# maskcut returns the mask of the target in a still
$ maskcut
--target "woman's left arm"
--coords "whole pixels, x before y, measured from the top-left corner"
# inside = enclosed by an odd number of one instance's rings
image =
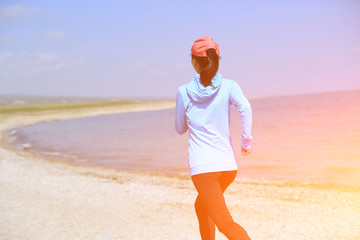
[[[252,111],[251,106],[248,100],[244,95],[240,87],[237,83],[233,81],[231,88],[230,96],[230,100],[231,102],[236,108],[240,114],[241,120],[241,125],[242,129],[240,142],[242,147],[245,151],[245,153],[250,151],[251,149],[251,143],[252,137],[251,133],[252,123]]]

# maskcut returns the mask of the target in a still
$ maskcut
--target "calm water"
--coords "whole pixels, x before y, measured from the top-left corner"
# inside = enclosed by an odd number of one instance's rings
[[[241,156],[239,140],[241,130],[240,119],[234,108],[232,112],[231,133],[239,167],[239,176],[250,181],[272,181],[291,184],[304,184],[337,187],[353,187],[360,188],[360,91],[354,91],[268,98],[252,100],[253,114],[253,153],[246,157]],[[174,174],[188,174],[187,155],[188,135],[179,136],[174,129],[174,120],[175,110],[165,110],[109,115],[61,121],[42,123],[10,131],[9,135],[13,136],[13,143],[19,146],[28,146],[30,151],[85,164],[126,169],[133,169]]]

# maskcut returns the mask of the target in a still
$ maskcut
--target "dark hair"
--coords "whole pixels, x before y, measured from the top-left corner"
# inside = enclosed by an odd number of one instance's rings
[[[211,48],[206,51],[207,57],[200,57],[193,55],[192,56],[200,66],[203,70],[200,73],[200,79],[202,83],[205,87],[211,85],[211,79],[214,77],[218,70],[219,66],[219,57],[216,52],[214,48]]]

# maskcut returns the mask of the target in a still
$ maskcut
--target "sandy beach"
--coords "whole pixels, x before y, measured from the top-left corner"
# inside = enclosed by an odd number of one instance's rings
[[[158,240],[165,239],[193,240],[200,239],[193,203],[196,197],[196,192],[189,177],[178,177],[161,174],[91,167],[62,161],[23,151],[9,145],[6,130],[40,122],[133,111],[152,110],[174,107],[173,101],[160,103],[142,103],[116,107],[112,106],[90,109],[51,111],[28,113],[19,113],[0,116],[1,145],[0,150],[0,239],[109,239],[123,239],[127,240],[144,239]],[[355,240],[360,239],[360,190],[351,190],[274,184],[243,181],[238,177],[225,194],[226,201],[235,220],[247,230],[253,240],[286,239],[291,240],[302,239],[328,239]],[[218,239],[226,239],[222,234],[218,233]]]

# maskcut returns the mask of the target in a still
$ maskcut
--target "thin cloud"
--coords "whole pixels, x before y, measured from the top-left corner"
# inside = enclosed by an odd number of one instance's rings
[[[34,6],[28,7],[23,5],[17,4],[19,5],[13,5],[5,6],[0,8],[0,23],[3,23],[9,21],[21,19],[31,16],[32,16],[39,12],[39,9],[36,7],[32,7]]]
[[[149,73],[155,76],[161,77],[166,76],[168,75],[168,71],[162,68],[153,67],[155,68],[150,68],[149,71]]]
[[[145,67],[145,63],[142,61],[137,61],[132,67],[134,68],[132,69],[138,70],[143,69]]]
[[[0,44],[5,43],[10,41],[10,39],[9,38],[0,36]]]
[[[13,78],[18,78],[30,76],[47,74],[52,73],[57,73],[74,69],[82,65],[82,60],[65,60],[51,53],[39,52],[19,51],[21,52],[4,52],[0,53],[0,69],[3,69],[0,72],[0,77]]]
[[[64,33],[60,31],[53,31],[45,33],[45,36],[46,40],[51,41],[58,41],[65,40],[66,38],[66,37],[65,33]]]
[[[187,64],[183,63],[180,63],[180,62],[174,65],[175,69],[180,70],[188,70],[192,68],[191,65],[191,63],[185,63]]]

